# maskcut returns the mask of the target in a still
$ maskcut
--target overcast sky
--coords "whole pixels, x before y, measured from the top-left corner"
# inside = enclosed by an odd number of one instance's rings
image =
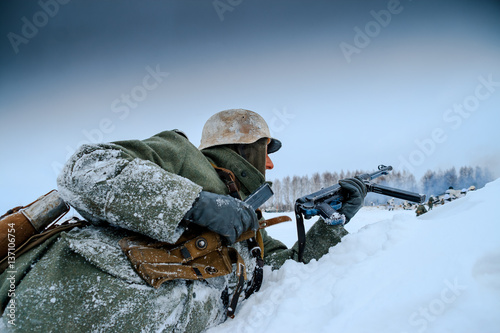
[[[467,165],[488,167],[500,177],[500,111],[500,6],[497,1],[335,1],[307,0],[127,1],[42,0],[38,1],[1,1],[0,6],[0,182],[2,210],[30,201],[56,187],[57,173],[73,151],[82,143],[147,138],[163,130],[180,129],[198,146],[203,125],[212,114],[228,108],[247,108],[260,113],[269,124],[273,135],[283,141],[283,148],[272,156],[276,168],[267,174],[269,179],[327,171],[370,170],[382,163],[412,172],[418,179],[429,169],[445,169]]]

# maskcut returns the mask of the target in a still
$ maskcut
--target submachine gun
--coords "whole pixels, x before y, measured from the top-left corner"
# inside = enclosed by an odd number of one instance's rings
[[[314,216],[321,216],[329,225],[345,224],[345,217],[337,212],[341,207],[345,197],[344,191],[339,184],[325,188],[311,194],[306,195],[296,200],[295,207],[295,215],[296,219],[299,248],[298,255],[298,261],[303,263],[303,255],[306,237],[305,238],[304,218],[309,219]],[[386,175],[392,170],[392,166],[378,165],[378,171],[368,174],[364,174],[355,176],[366,184],[367,192],[372,192],[417,203],[423,203],[425,200],[425,195],[398,189],[378,184],[372,183],[371,180],[381,176]]]

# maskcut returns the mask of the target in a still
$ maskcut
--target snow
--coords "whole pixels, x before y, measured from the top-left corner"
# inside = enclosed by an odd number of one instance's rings
[[[288,260],[280,270],[273,271],[267,266],[261,291],[239,304],[236,317],[208,331],[212,333],[235,332],[385,332],[409,333],[416,332],[493,332],[500,332],[500,212],[498,208],[500,188],[500,178],[482,189],[469,193],[464,197],[438,207],[419,217],[411,210],[387,210],[375,207],[363,207],[346,227],[350,233],[324,257],[307,265]],[[268,227],[269,234],[290,246],[296,241],[295,222]],[[306,221],[308,227],[315,221]],[[271,217],[280,214],[265,214]]]

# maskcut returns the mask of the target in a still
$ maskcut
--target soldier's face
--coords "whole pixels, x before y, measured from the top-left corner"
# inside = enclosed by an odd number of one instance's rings
[[[267,152],[268,138],[263,138],[251,144],[245,144],[239,145],[238,150],[240,155],[244,158],[250,163],[258,170],[264,175],[268,167],[273,168],[273,163],[268,157]]]

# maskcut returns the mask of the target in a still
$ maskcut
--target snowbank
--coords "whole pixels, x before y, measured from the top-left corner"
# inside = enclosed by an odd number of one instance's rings
[[[350,233],[324,257],[307,265],[289,261],[278,271],[266,270],[261,291],[240,304],[236,317],[209,331],[211,333],[236,332],[423,332],[500,332],[500,212],[498,208],[500,189],[500,178],[480,190],[468,193],[465,197],[438,207],[418,218],[413,211],[390,211],[369,207],[363,208],[347,226]],[[295,224],[268,228],[271,235],[292,245],[296,238]]]

